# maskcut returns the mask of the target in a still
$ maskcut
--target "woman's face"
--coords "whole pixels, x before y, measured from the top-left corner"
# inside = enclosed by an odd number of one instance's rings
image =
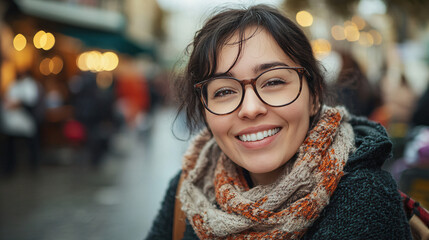
[[[304,140],[309,128],[310,116],[314,114],[311,98],[307,84],[304,77],[301,94],[296,101],[289,105],[282,107],[272,107],[265,104],[257,97],[251,85],[245,85],[245,96],[240,107],[232,113],[225,115],[215,115],[205,110],[206,121],[222,151],[236,164],[248,170],[255,184],[267,184],[273,182],[281,173],[282,166],[293,157]],[[240,57],[235,65],[229,72],[232,76],[238,79],[249,79],[254,78],[263,71],[262,67],[272,63],[281,63],[293,67],[300,67],[297,63],[293,62],[283,51],[268,32],[259,28],[255,34],[256,28],[251,27],[246,30],[245,42]],[[226,72],[235,61],[238,51],[238,37],[236,33],[221,50],[218,57],[217,74]],[[239,136],[266,131],[268,130],[279,131],[273,135],[257,141],[241,141]]]

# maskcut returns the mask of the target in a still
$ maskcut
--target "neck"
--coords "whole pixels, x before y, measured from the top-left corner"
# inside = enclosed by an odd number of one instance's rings
[[[265,173],[255,173],[249,172],[250,177],[253,183],[253,186],[263,185],[267,185],[272,183],[276,181],[281,175],[283,173],[284,165],[278,168],[273,171]]]

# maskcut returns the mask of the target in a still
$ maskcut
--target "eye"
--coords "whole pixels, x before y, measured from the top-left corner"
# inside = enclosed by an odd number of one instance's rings
[[[280,78],[272,78],[274,79],[270,79],[266,81],[265,82],[262,86],[262,88],[267,87],[273,87],[285,85],[287,82],[284,80]]]
[[[214,91],[213,98],[225,97],[229,95],[235,94],[237,92],[231,89],[223,88],[221,89],[220,89],[215,92]]]

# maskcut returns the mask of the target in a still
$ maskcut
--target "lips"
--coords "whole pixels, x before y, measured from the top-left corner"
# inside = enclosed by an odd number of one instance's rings
[[[237,136],[238,139],[244,142],[253,142],[260,141],[268,137],[270,137],[276,134],[280,131],[280,128],[278,127],[270,129],[267,130],[259,131],[253,133],[243,134]]]

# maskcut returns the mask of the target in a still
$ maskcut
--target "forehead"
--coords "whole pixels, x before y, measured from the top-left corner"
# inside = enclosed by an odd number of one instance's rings
[[[257,69],[258,65],[274,62],[281,62],[290,66],[299,66],[289,58],[268,31],[261,27],[248,27],[244,32],[244,36],[241,37],[239,33],[235,32],[220,49],[220,51],[217,57],[217,64],[216,73],[223,73],[228,72],[233,73],[239,71],[244,71],[249,72],[253,69]],[[240,42],[242,43],[240,52]]]

